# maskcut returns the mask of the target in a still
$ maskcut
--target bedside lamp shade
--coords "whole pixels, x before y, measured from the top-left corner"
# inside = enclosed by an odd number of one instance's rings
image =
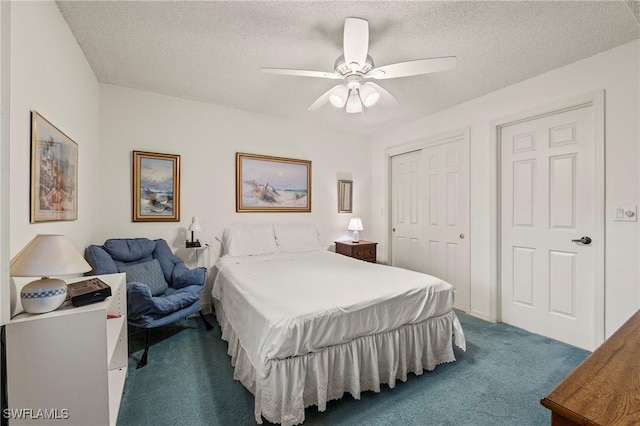
[[[63,280],[49,277],[54,276],[79,274],[90,271],[91,267],[68,239],[63,235],[52,235],[38,234],[10,265],[10,276],[27,277],[42,277],[41,279],[33,281],[23,287],[21,291],[21,300],[23,308],[30,313],[43,313],[57,309],[65,300],[67,291],[66,284]]]
[[[361,219],[359,217],[355,217],[350,220],[348,227],[348,230],[353,231],[353,242],[359,242],[359,231],[363,231],[363,227]]]
[[[192,232],[197,232],[201,231],[201,227],[199,223],[199,217],[197,216],[193,216],[192,221],[192,222],[189,227],[188,230]]]

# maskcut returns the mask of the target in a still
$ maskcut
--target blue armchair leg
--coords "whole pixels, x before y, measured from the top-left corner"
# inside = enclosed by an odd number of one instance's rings
[[[209,330],[213,329],[213,326],[208,322],[204,316],[202,311],[200,309],[199,313],[200,317],[204,323],[207,330]]]
[[[137,369],[144,367],[147,363],[147,359],[150,342],[150,339],[151,329],[147,327],[146,332],[145,345],[145,349],[143,354],[137,366]]]

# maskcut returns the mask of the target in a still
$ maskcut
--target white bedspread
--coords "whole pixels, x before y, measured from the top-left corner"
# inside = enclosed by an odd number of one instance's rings
[[[451,285],[433,276],[393,267],[369,263],[326,251],[314,251],[302,253],[282,253],[267,255],[220,258],[215,265],[218,271],[212,290],[212,296],[223,303],[226,317],[236,334],[258,376],[268,376],[269,361],[319,351],[326,347],[351,341],[356,338],[396,329],[404,324],[413,324],[450,312],[453,306],[453,293]],[[462,345],[464,338],[460,329]]]

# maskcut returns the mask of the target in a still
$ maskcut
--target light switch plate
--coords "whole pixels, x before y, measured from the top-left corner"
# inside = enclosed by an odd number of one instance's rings
[[[637,222],[637,205],[620,204],[615,206],[613,217],[613,221],[633,222]]]

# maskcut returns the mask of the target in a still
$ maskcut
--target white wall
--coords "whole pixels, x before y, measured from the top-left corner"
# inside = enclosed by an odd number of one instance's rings
[[[94,240],[98,232],[96,226],[100,199],[95,190],[98,180],[99,152],[99,86],[96,78],[71,32],[53,1],[40,2],[11,2],[11,88],[10,111],[10,180],[9,200],[1,200],[10,204],[9,258],[14,256],[38,233],[59,233],[67,235],[82,254],[86,245]],[[36,110],[77,143],[79,155],[78,186],[78,221],[73,221],[30,224],[30,110]],[[9,302],[2,299],[3,308]]]
[[[179,256],[190,260],[183,245],[192,216],[199,216],[202,229],[195,237],[212,245],[210,261],[218,255],[219,246],[214,237],[221,237],[224,227],[234,223],[251,222],[300,222],[317,224],[321,228],[323,241],[328,246],[336,239],[348,237],[347,224],[353,215],[361,216],[366,227],[370,222],[370,145],[367,138],[334,132],[325,129],[208,104],[110,85],[101,85],[101,142],[102,146],[100,192],[100,233],[93,243],[101,243],[108,238],[144,237],[166,239]],[[300,159],[312,161],[312,213],[235,213],[235,152],[242,152]],[[181,222],[132,222],[132,150],[177,154],[181,155]],[[354,180],[354,214],[337,214],[337,180],[347,175]],[[369,235],[365,229],[363,239]]]
[[[471,241],[471,313],[490,320],[491,290],[496,284],[490,278],[490,240],[496,236],[490,234],[490,209],[497,201],[490,196],[490,171],[491,122],[513,114],[600,90],[605,90],[606,116],[605,120],[606,170],[606,296],[605,318],[606,336],[610,335],[640,306],[639,237],[638,223],[613,222],[611,207],[619,203],[638,204],[640,177],[639,173],[640,151],[640,40],[630,43],[443,111],[374,137],[372,151],[372,213],[374,228],[373,239],[381,242],[381,250],[386,256],[388,248],[388,208],[387,191],[379,190],[387,187],[387,177],[384,173],[385,148],[467,126],[471,128]]]

